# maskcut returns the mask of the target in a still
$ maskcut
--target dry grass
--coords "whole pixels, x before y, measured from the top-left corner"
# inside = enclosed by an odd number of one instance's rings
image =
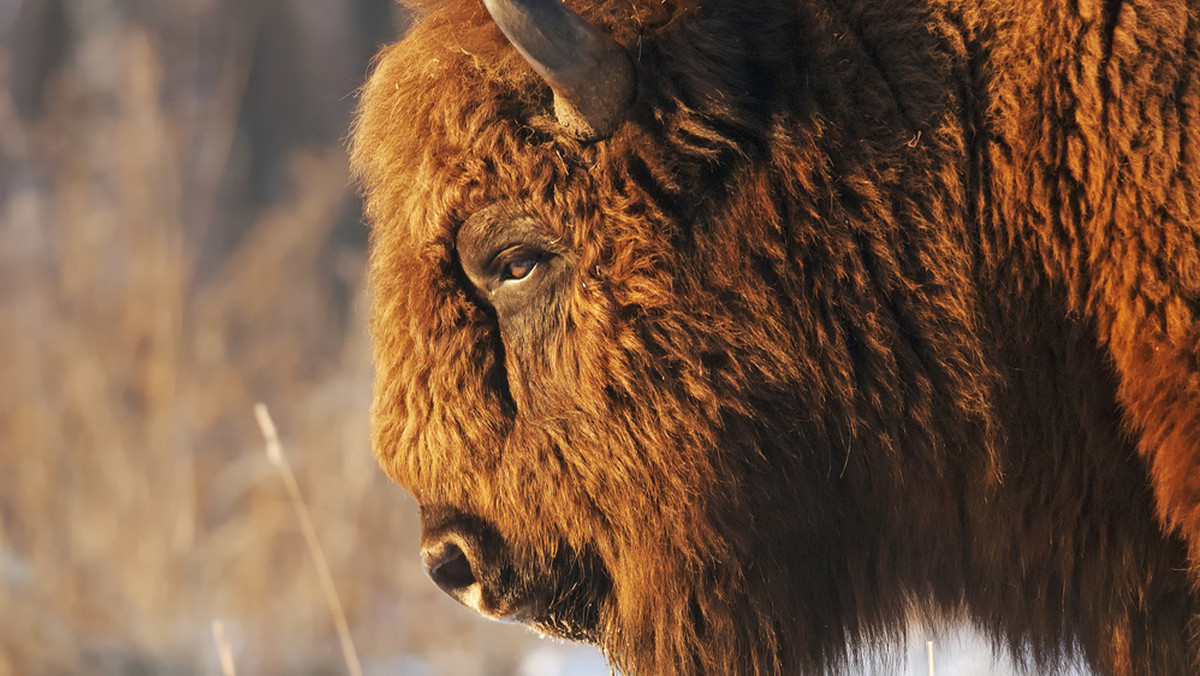
[[[217,216],[250,206],[219,203],[230,157],[246,67],[232,46],[213,99],[177,106],[168,95],[164,44],[153,32],[117,22],[94,34],[53,77],[41,116],[24,120],[0,86],[0,674],[194,673],[295,674],[345,672],[338,636],[284,485],[263,452],[252,403],[266,401],[275,416],[367,673],[401,673],[408,655],[425,662],[428,674],[510,674],[528,639],[522,630],[483,623],[446,601],[425,578],[417,562],[415,509],[403,492],[386,482],[370,454],[367,424],[371,371],[364,322],[363,248],[339,235],[353,204],[341,146],[293,152],[282,196],[245,219],[251,225],[216,255],[201,257],[200,244]],[[213,640],[218,625],[231,662],[225,665]],[[0,85],[7,57],[0,42]]]

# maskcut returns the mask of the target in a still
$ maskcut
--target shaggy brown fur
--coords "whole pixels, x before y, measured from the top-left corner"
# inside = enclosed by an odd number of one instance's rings
[[[376,452],[390,476],[414,493],[426,513],[477,519],[507,548],[522,594],[546,593],[549,610],[531,621],[542,630],[595,641],[627,675],[819,673],[845,663],[849,647],[896,636],[912,614],[967,620],[1052,670],[1060,655],[1079,654],[1100,674],[1200,674],[1197,629],[1200,544],[1200,4],[1192,0],[617,0],[574,5],[629,51],[639,76],[639,97],[626,122],[608,138],[582,144],[558,127],[549,90],[501,35],[477,0],[424,3],[420,25],[381,56],[364,96],[352,150],[373,225]],[[464,274],[455,239],[473,215],[498,202],[553,234],[566,277],[533,321],[513,322]]]

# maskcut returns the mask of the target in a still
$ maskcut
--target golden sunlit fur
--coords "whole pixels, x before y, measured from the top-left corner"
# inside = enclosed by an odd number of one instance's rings
[[[478,1],[422,2],[420,22],[402,42],[383,51],[364,94],[352,150],[373,230],[376,452],[388,473],[426,506],[448,506],[486,520],[532,570],[567,550],[596,556],[612,583],[592,596],[600,618],[591,637],[627,675],[818,673],[845,663],[848,647],[897,636],[911,614],[965,619],[1052,669],[1061,655],[1077,653],[1101,674],[1193,674],[1197,667],[1195,574],[1200,566],[1200,4],[1178,0],[1145,1],[613,0],[576,7],[628,50],[639,76],[639,97],[623,126],[594,144],[575,141],[554,119],[551,93],[496,28]],[[493,313],[471,293],[454,250],[456,230],[471,214],[501,199],[513,202],[570,245],[574,273],[563,311],[544,336],[502,336]]]

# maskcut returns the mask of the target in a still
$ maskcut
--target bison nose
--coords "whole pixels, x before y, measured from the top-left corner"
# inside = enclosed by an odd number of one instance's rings
[[[438,544],[421,552],[422,561],[427,573],[437,586],[448,594],[457,598],[461,592],[477,582],[469,560],[459,543],[451,541]]]
[[[444,592],[466,606],[479,613],[489,615],[482,603],[482,586],[472,563],[473,552],[467,542],[459,538],[451,537],[422,547],[421,559],[427,573],[435,584]]]

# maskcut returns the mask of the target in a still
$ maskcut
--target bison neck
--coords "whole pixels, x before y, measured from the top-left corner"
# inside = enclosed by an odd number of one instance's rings
[[[800,664],[828,664],[846,641],[881,636],[910,617],[914,601],[938,615],[973,622],[1047,667],[1074,651],[1100,672],[1120,674],[1189,673],[1192,656],[1185,636],[1197,603],[1188,583],[1186,547],[1159,525],[1148,473],[1118,393],[1121,381],[1109,350],[1105,314],[1090,309],[1081,246],[1102,224],[1063,164],[1076,151],[1067,133],[1050,149],[1028,141],[1079,127],[1061,91],[1073,65],[1051,45],[1076,45],[1087,30],[1111,32],[1115,2],[1086,21],[1048,2],[1042,22],[1013,18],[1029,3],[814,3],[795,25],[805,34],[803,86],[765,79],[771,117],[761,147],[750,140],[740,148],[759,164],[724,166],[700,179],[718,187],[687,214],[697,223],[674,237],[695,249],[704,269],[726,269],[752,259],[756,267],[728,290],[749,299],[742,321],[761,324],[762,314],[787,317],[778,335],[762,332],[776,346],[794,337],[793,388],[755,392],[760,418],[726,418],[729,447],[754,447],[738,470],[761,491],[737,505],[749,514],[736,526],[778,536],[745,545],[736,582],[749,598],[772,598],[772,607],[742,611],[765,616],[758,637],[772,635],[771,622],[809,622],[795,651]],[[786,618],[787,608],[801,608],[816,618]],[[747,71],[787,69],[760,63]]]

